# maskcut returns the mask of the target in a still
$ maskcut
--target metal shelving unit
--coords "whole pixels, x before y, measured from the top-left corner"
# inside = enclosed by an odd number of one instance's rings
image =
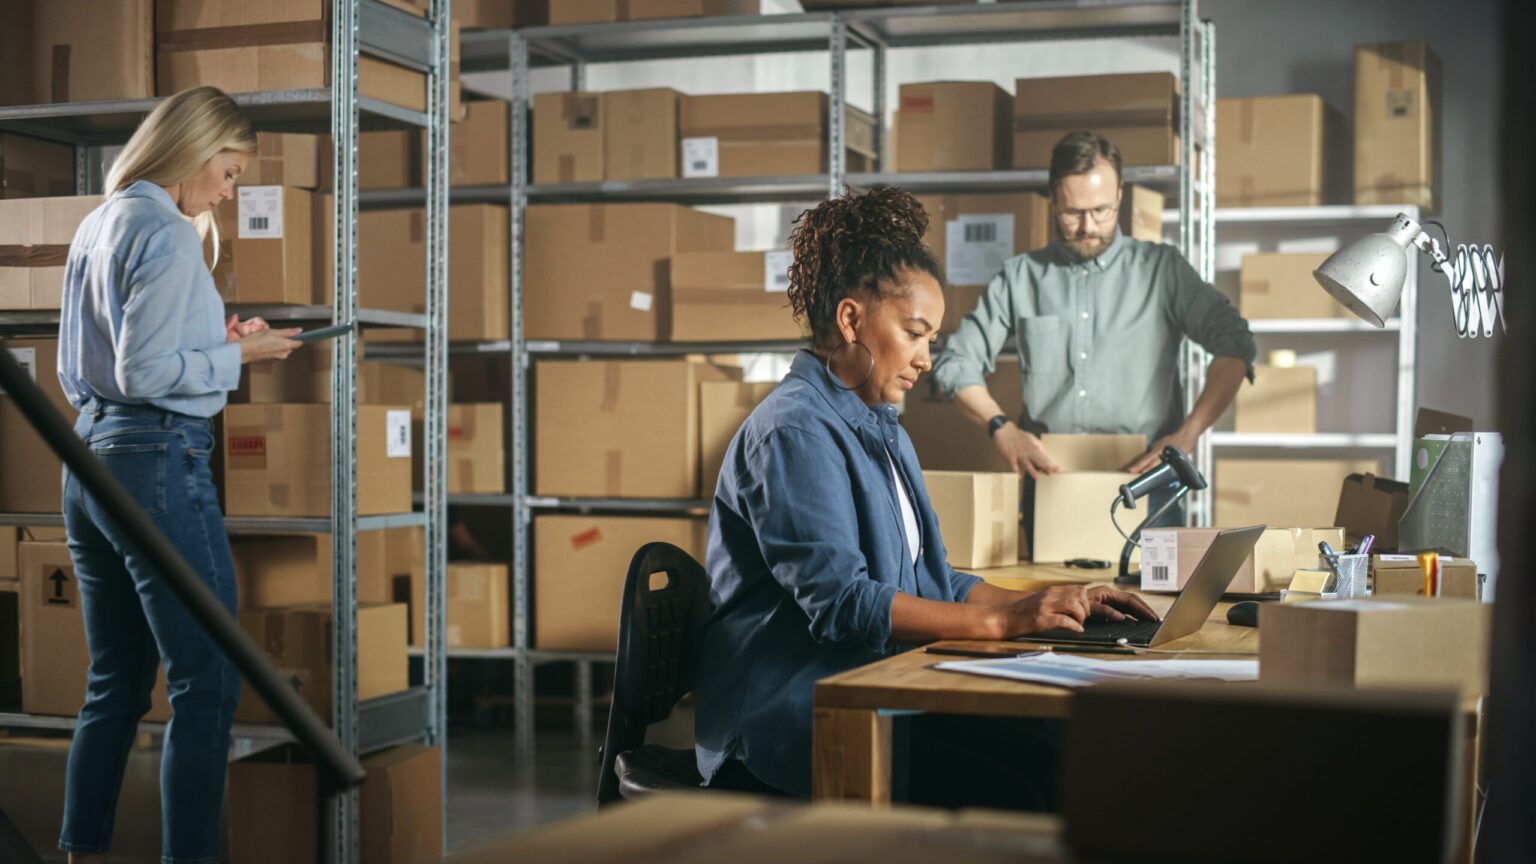
[[[426,15],[416,15],[375,0],[333,0],[331,12],[331,88],[236,94],[233,98],[262,131],[328,133],[333,137],[335,219],[332,300],[331,306],[230,306],[244,316],[257,314],[272,321],[318,321],[425,330],[426,378],[424,504],[422,512],[360,517],[356,499],[356,333],[337,338],[333,352],[333,498],[330,518],[227,519],[230,533],[333,532],[333,728],[344,746],[359,754],[414,740],[446,746],[446,667],[443,649],[443,601],[446,554],[445,515],[447,304],[447,149],[450,70],[450,0],[434,0]],[[413,314],[357,307],[357,148],[361,131],[390,128],[424,128],[428,138],[427,184],[411,204],[427,210],[426,314]],[[356,532],[408,526],[424,527],[425,623],[424,683],[406,691],[362,702],[357,699]],[[75,145],[78,189],[83,195],[101,192],[98,147],[124,142],[161,99],[135,100],[0,107],[0,129]],[[382,58],[426,75],[427,111],[413,111],[358,94],[359,55]],[[327,859],[338,863],[359,860],[358,792],[339,796],[328,820]],[[0,335],[57,332],[58,312],[0,312]],[[71,729],[74,719],[0,713],[0,726]],[[0,525],[63,525],[59,514],[0,514]],[[235,734],[255,740],[289,740],[281,728],[241,726]],[[142,724],[145,731],[157,731],[161,724]]]

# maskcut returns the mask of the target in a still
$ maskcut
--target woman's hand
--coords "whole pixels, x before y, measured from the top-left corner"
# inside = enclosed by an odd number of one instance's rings
[[[265,327],[237,340],[241,350],[241,364],[279,361],[287,358],[291,352],[303,344],[290,338],[302,332],[302,328],[275,330]]]
[[[1134,594],[1115,590],[1107,586],[1096,586],[1086,590],[1092,618],[1114,621],[1122,621],[1133,618],[1139,621],[1156,621],[1160,618],[1140,597]]]
[[[244,322],[240,322],[237,315],[231,315],[226,324],[226,343],[238,342],[245,337],[257,332],[270,329],[269,324],[259,317],[254,317]]]
[[[998,608],[1001,613],[1000,631],[992,636],[997,639],[1009,639],[1045,630],[1060,628],[1082,633],[1082,623],[1091,615],[1091,605],[1087,588],[1079,585],[1065,586],[1054,586]]]

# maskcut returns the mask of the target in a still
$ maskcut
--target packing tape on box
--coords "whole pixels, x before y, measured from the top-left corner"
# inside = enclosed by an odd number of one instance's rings
[[[292,495],[290,484],[272,482],[269,486],[268,500],[275,512],[285,512],[291,507]]]
[[[560,118],[565,124],[568,130],[599,130],[602,116],[600,97],[596,94],[581,94],[567,93],[560,99]]]
[[[51,267],[66,266],[70,244],[44,244],[42,245],[0,245],[0,267]]]
[[[425,237],[425,213],[419,210],[414,210],[409,213],[409,226],[410,242],[414,244],[423,242]]]
[[[587,312],[582,318],[582,330],[585,340],[600,340],[604,337],[602,324],[603,316],[603,305],[601,301],[593,300],[587,304]]]
[[[603,391],[599,409],[603,413],[611,413],[616,410],[622,394],[622,370],[618,363],[614,362],[604,362]]]
[[[1088,128],[1112,129],[1119,128],[1170,126],[1174,120],[1172,102],[1166,110],[1161,108],[1117,111],[1034,113],[1014,117],[1014,129],[1018,131],[1047,131],[1059,129]]]
[[[257,24],[239,25],[158,32],[155,37],[156,51],[163,53],[232,49],[244,49],[267,46],[327,42],[330,29],[325,20],[313,20]]]
[[[605,451],[605,489],[608,495],[616,496],[620,495],[620,485],[622,477],[622,452],[616,449]]]
[[[588,240],[593,244],[604,244],[606,237],[606,208],[601,205],[590,205],[588,209]]]
[[[826,134],[821,124],[803,124],[805,125],[696,127],[683,137],[692,138],[714,137],[723,143],[748,144],[814,141],[823,142]]]
[[[558,159],[558,178],[560,183],[571,183],[575,181],[575,157],[570,154],[561,154]]]
[[[459,492],[468,493],[475,490],[476,467],[472,459],[464,459],[459,462],[458,478]]]

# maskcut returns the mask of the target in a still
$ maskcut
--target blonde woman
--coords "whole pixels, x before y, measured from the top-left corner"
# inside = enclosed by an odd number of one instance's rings
[[[288,338],[299,333],[226,317],[203,255],[203,237],[212,231],[216,247],[215,207],[229,198],[257,143],[251,125],[228,96],[210,87],[179,92],[158,106],[135,132],[107,177],[107,200],[83,221],[70,247],[66,268],[58,366],[63,391],[80,413],[76,431],[233,613],[236,591],[230,550],[210,471],[211,423],[239,382],[242,363],[280,361],[300,344]],[[73,862],[105,862],[125,763],[162,661],[174,716],[166,730],[161,770],[163,862],[216,862],[230,725],[239,694],[239,674],[153,569],[140,557],[73,474],[65,471],[63,507],[90,655],[88,687],[69,754],[61,845]]]

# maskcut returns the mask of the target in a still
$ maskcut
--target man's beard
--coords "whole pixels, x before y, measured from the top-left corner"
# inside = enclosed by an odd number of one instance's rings
[[[1081,240],[1068,236],[1063,232],[1060,236],[1062,246],[1070,256],[1080,263],[1092,260],[1103,254],[1109,247],[1114,237],[1116,229],[1112,228],[1105,234],[1090,234]],[[1094,240],[1100,241],[1094,244]]]

